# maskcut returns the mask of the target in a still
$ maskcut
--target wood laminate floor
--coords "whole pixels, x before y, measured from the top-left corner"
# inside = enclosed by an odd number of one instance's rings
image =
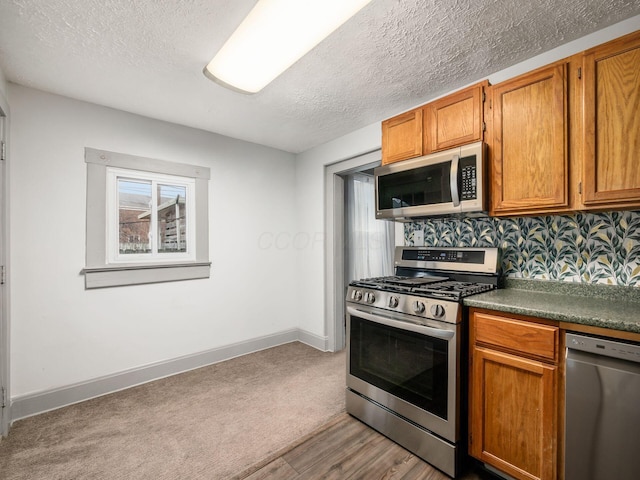
[[[249,480],[292,480],[315,479],[356,480],[451,480],[449,477],[387,438],[346,413],[328,428],[309,438],[243,479]],[[482,471],[469,471],[458,477],[461,480],[493,480],[497,477]]]

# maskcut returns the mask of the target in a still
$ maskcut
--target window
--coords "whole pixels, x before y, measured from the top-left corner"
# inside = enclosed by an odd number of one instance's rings
[[[155,174],[138,171],[113,168],[107,168],[107,227],[109,263],[195,260],[195,242],[194,219],[195,205],[194,192],[195,182],[193,178]]]
[[[91,288],[203,278],[209,277],[208,244],[208,189],[209,169],[201,167],[85,148],[85,160],[87,167],[87,249],[85,273],[85,288]]]

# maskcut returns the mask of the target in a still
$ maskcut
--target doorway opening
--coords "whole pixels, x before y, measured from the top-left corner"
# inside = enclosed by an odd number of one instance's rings
[[[369,169],[362,171],[357,171],[343,176],[345,187],[345,214],[344,237],[345,261],[345,284],[358,279],[388,276],[393,273],[394,226],[392,222],[375,219],[375,192],[373,171]]]
[[[339,351],[345,348],[345,298],[348,282],[354,279],[377,275],[383,275],[385,258],[391,263],[387,267],[392,270],[393,252],[397,239],[402,239],[402,233],[398,231],[398,223],[375,220],[373,169],[381,164],[381,150],[377,150],[325,167],[325,228],[327,241],[325,245],[325,309],[327,341],[329,351]],[[353,208],[348,208],[350,191],[354,193]],[[379,222],[378,226],[370,227],[369,222]],[[388,256],[380,253],[387,250],[392,253]],[[356,188],[360,197],[356,197]],[[355,224],[360,221],[360,228]],[[383,230],[391,232],[383,234]],[[371,274],[362,272],[377,272]]]

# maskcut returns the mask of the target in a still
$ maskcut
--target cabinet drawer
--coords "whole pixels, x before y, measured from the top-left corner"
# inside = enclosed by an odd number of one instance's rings
[[[473,320],[475,342],[503,348],[521,355],[529,355],[554,362],[558,362],[559,334],[559,328],[557,327],[517,320],[478,312],[474,312]]]

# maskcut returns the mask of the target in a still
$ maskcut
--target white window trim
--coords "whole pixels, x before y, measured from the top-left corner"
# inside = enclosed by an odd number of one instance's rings
[[[85,275],[85,289],[173,281],[209,277],[210,269],[208,246],[208,181],[210,177],[210,169],[205,167],[183,164],[89,148],[85,148],[85,160],[87,167],[86,264],[81,273]],[[161,175],[178,176],[193,179],[194,187],[195,213],[194,253],[189,259],[175,259],[159,262],[109,262],[108,243],[108,169],[124,169]]]

